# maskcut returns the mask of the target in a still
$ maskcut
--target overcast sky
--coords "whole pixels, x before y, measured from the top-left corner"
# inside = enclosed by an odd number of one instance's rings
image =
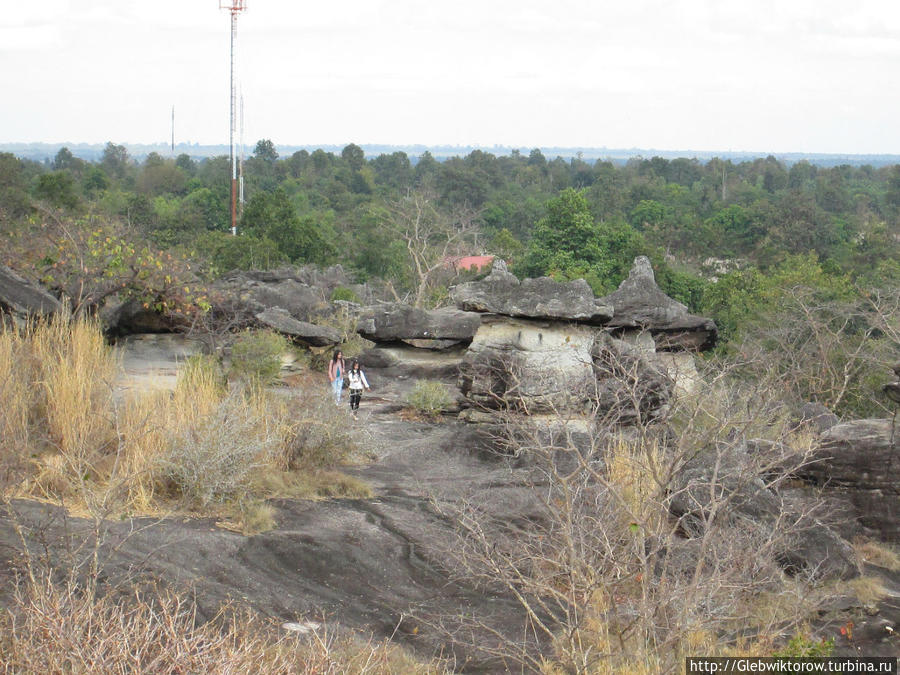
[[[238,21],[238,73],[244,100],[246,145],[266,137],[281,145],[366,143],[553,146],[778,152],[900,153],[900,4],[893,0],[455,0],[251,0]],[[169,140],[171,107],[176,106],[176,142],[228,144],[228,77],[230,18],[215,0],[22,0],[4,3],[0,20],[0,141],[153,143]]]

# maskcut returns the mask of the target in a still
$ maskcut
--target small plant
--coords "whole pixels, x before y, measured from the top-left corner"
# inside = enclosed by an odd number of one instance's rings
[[[835,646],[833,638],[815,640],[802,634],[797,634],[790,640],[786,646],[772,654],[773,656],[787,658],[814,657],[828,657],[832,655]]]
[[[240,504],[240,514],[241,532],[246,535],[258,534],[276,528],[275,509],[264,501],[257,499],[250,499]]]
[[[438,417],[443,412],[451,407],[453,403],[453,399],[447,388],[442,382],[435,380],[421,380],[416,382],[414,388],[406,397],[406,405],[417,413],[433,419]]]
[[[282,362],[282,356],[287,348],[287,341],[282,336],[270,331],[248,331],[239,336],[232,347],[230,374],[236,378],[253,381],[263,385],[273,383],[280,373]]]
[[[339,286],[334,289],[330,298],[332,302],[339,301],[346,301],[359,304],[362,302],[358,295],[350,288]]]

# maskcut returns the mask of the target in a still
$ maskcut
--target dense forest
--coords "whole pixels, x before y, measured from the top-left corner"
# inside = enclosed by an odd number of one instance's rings
[[[4,239],[4,262],[93,306],[111,294],[133,294],[167,311],[203,311],[205,283],[235,268],[270,268],[286,264],[342,265],[358,282],[370,282],[422,307],[446,303],[448,285],[455,281],[452,262],[457,255],[490,254],[506,259],[519,277],[548,275],[560,279],[585,278],[598,296],[616,289],[637,254],[649,255],[662,289],[697,312],[713,317],[720,328],[720,351],[745,351],[750,344],[767,351],[810,351],[813,361],[827,358],[836,370],[833,382],[806,382],[796,395],[862,413],[871,403],[850,395],[839,381],[863,376],[865,367],[852,360],[854,345],[891,349],[891,313],[900,285],[900,166],[819,167],[804,161],[787,165],[770,156],[749,161],[635,158],[623,164],[545,158],[540,150],[501,156],[478,150],[439,163],[427,152],[414,159],[401,152],[369,158],[353,143],[337,154],[319,150],[280,157],[272,141],[261,140],[244,164],[245,194],[236,238],[230,234],[230,169],[228,156],[196,161],[184,153],[173,159],[152,153],[138,164],[122,146],[108,143],[100,162],[85,162],[63,147],[51,162],[39,163],[0,153],[0,218]],[[817,326],[795,325],[806,314]]]

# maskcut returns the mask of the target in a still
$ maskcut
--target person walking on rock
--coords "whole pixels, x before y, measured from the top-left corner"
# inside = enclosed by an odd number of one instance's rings
[[[359,361],[354,359],[348,372],[348,378],[350,397],[350,408],[354,416],[357,415],[362,394],[363,388],[370,389],[368,382],[364,373],[360,367]]]
[[[345,373],[345,364],[342,352],[341,350],[336,350],[329,364],[328,372],[328,376],[331,383],[335,404],[339,406],[341,398],[343,385],[343,380]]]

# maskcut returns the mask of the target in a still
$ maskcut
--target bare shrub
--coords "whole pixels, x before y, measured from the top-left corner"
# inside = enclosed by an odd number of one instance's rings
[[[556,672],[676,672],[687,654],[765,653],[789,637],[833,589],[820,582],[823,576],[846,575],[854,570],[848,547],[822,525],[818,501],[792,503],[782,491],[798,468],[808,461],[810,447],[791,438],[784,408],[765,395],[772,383],[747,384],[726,371],[705,372],[701,388],[648,405],[648,393],[638,377],[618,377],[614,407],[607,405],[604,394],[613,383],[601,383],[590,415],[570,410],[539,418],[520,414],[516,405],[492,413],[496,446],[530,472],[517,474],[531,484],[532,511],[517,519],[493,510],[481,495],[457,504],[439,503],[443,513],[457,524],[458,537],[436,551],[455,573],[491,592],[512,594],[528,616],[525,641],[500,640],[476,648],[526,668]],[[445,617],[433,623],[459,640],[461,622],[492,631],[486,619]],[[616,368],[630,374],[634,364],[625,361]]]
[[[355,427],[347,415],[345,408],[336,406],[333,400],[324,390],[320,392],[306,390],[293,402],[293,438],[287,449],[286,462],[290,468],[305,470],[314,470],[331,468],[345,461],[360,448],[359,441],[361,430]]]
[[[282,336],[271,331],[247,331],[238,336],[231,348],[231,356],[230,375],[237,378],[251,381],[261,385],[270,384],[276,380],[281,370],[282,357],[288,346],[287,340]]]
[[[306,638],[278,631],[278,626],[247,611],[226,607],[210,622],[200,624],[194,606],[174,593],[99,597],[74,584],[58,587],[43,579],[17,589],[11,609],[0,613],[0,671],[11,673],[251,673],[384,675],[400,672],[418,674],[447,672],[439,663],[421,663],[390,643],[341,639],[321,628]]]
[[[861,301],[822,301],[812,288],[796,287],[786,291],[778,310],[761,317],[747,326],[739,349],[745,373],[759,380],[780,383],[780,396],[793,405],[815,400],[841,415],[873,416],[886,414],[889,407],[874,394],[884,382],[884,374],[900,350],[900,316],[896,310],[900,303],[900,289],[869,292]]]
[[[236,388],[230,391],[209,416],[172,436],[170,450],[162,462],[163,476],[172,482],[180,494],[190,502],[202,507],[212,503],[219,503],[239,498],[247,492],[253,472],[271,462],[283,439],[257,415],[257,411],[248,401],[244,391]]]

